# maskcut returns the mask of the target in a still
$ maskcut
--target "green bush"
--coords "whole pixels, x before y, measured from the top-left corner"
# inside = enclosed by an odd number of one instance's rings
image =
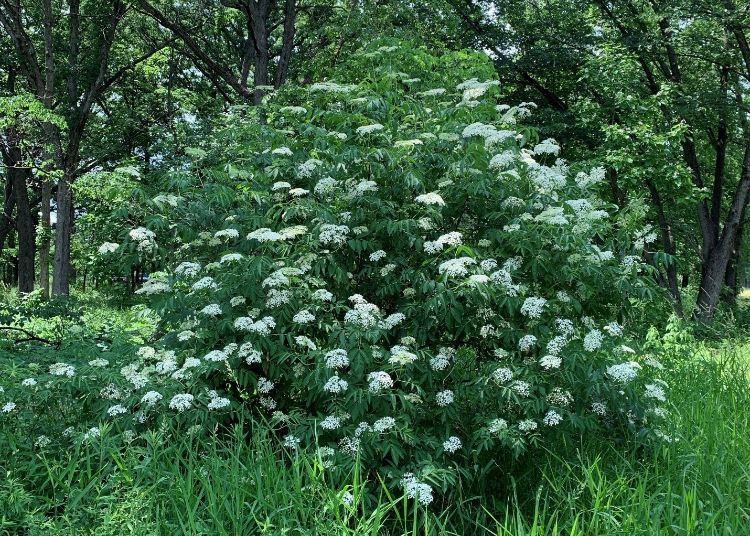
[[[482,478],[532,446],[561,443],[574,437],[629,433],[643,439],[659,436],[666,387],[651,376],[661,365],[630,348],[621,323],[631,299],[651,296],[640,253],[653,236],[639,226],[638,213],[617,218],[596,193],[604,170],[575,168],[557,157],[561,147],[553,140],[538,140],[535,131],[522,125],[534,104],[504,105],[496,80],[483,80],[491,67],[483,55],[460,53],[436,57],[423,50],[384,46],[363,51],[349,67],[349,78],[288,90],[270,98],[253,119],[244,108],[235,111],[214,138],[190,152],[190,169],[175,171],[171,189],[152,202],[151,228],[133,228],[119,248],[104,248],[101,255],[175,253],[163,262],[171,269],[151,275],[139,292],[153,297],[161,318],[159,343],[141,347],[134,359],[117,372],[101,369],[112,389],[98,393],[103,416],[123,428],[149,426],[166,412],[179,425],[210,427],[243,411],[261,412],[278,428],[288,449],[318,444],[329,465],[348,468],[358,461],[424,504],[457,483]],[[453,80],[446,73],[463,73],[469,81]]]

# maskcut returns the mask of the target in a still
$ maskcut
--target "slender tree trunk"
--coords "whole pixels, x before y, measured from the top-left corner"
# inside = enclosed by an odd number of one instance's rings
[[[68,295],[70,286],[71,270],[70,256],[71,250],[71,241],[73,225],[73,204],[70,173],[66,172],[58,183],[57,198],[57,219],[55,231],[55,250],[53,272],[53,295]]]
[[[296,17],[296,0],[286,0],[285,9],[284,27],[282,41],[282,47],[277,68],[276,75],[275,87],[279,88],[285,83],[287,76],[291,57],[294,46],[295,25]]]
[[[0,254],[2,254],[6,239],[13,226],[12,214],[15,206],[15,195],[13,189],[13,182],[10,177],[6,177],[4,192],[4,201],[2,214],[0,214]]]
[[[684,318],[684,311],[681,298],[681,293],[677,283],[676,250],[675,242],[671,227],[666,217],[661,196],[653,181],[647,179],[646,184],[649,191],[655,209],[656,209],[663,251],[672,257],[672,261],[665,267],[666,274],[665,283],[670,293],[675,313],[679,318]]]
[[[42,235],[39,248],[39,279],[43,298],[48,299],[50,294],[49,275],[49,255],[50,251],[51,219],[50,207],[52,184],[48,178],[44,178],[42,183],[41,204],[41,223]]]

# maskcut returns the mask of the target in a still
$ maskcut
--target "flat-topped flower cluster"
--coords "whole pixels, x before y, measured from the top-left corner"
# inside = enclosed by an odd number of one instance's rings
[[[436,480],[434,468],[471,477],[472,469],[502,450],[518,455],[536,445],[605,428],[658,436],[666,390],[653,376],[657,368],[627,345],[627,300],[649,289],[641,275],[642,230],[616,218],[614,209],[596,193],[605,175],[601,168],[583,169],[560,159],[561,145],[521,125],[534,108],[532,102],[510,107],[499,102],[501,89],[477,55],[477,78],[435,84],[436,71],[401,73],[392,66],[436,65],[445,60],[424,54],[421,62],[398,62],[399,49],[369,52],[376,81],[343,80],[321,83],[270,98],[263,125],[230,124],[207,149],[215,151],[214,162],[194,162],[195,170],[212,165],[216,171],[243,161],[244,173],[217,179],[231,184],[237,198],[198,220],[189,212],[205,195],[206,172],[193,188],[179,191],[183,203],[165,208],[172,236],[152,236],[137,228],[130,236],[141,243],[180,244],[167,274],[149,287],[162,316],[164,337],[153,347],[145,347],[122,374],[134,395],[109,412],[112,419],[131,417],[147,424],[158,411],[201,422],[234,411],[262,412],[278,427],[287,449],[329,447],[332,466],[352,464],[358,455],[368,469],[379,470],[419,503],[430,503],[435,486],[447,486],[450,479]],[[391,53],[395,62],[379,61]],[[421,477],[432,473],[431,486]],[[244,127],[253,135],[236,135]]]

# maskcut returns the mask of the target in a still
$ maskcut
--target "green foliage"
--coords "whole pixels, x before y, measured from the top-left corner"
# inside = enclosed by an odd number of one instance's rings
[[[367,470],[378,471],[392,490],[407,472],[441,490],[507,471],[503,465],[532,447],[588,435],[634,433],[644,440],[661,434],[663,388],[649,383],[654,362],[633,356],[619,322],[630,315],[629,300],[653,297],[638,256],[647,242],[637,214],[626,212],[615,221],[596,192],[604,170],[575,168],[555,158],[560,149],[554,140],[539,141],[534,130],[521,125],[533,107],[498,104],[497,81],[480,79],[491,70],[486,58],[465,52],[438,56],[397,43],[375,43],[344,67],[342,80],[283,90],[249,119],[237,109],[222,130],[189,152],[191,168],[172,174],[171,188],[144,204],[151,212],[109,256],[114,265],[150,258],[168,270],[152,274],[138,293],[153,295],[161,318],[159,344],[141,347],[135,359],[110,377],[121,396],[106,412],[119,423],[154,425],[165,411],[184,426],[205,426],[248,412],[264,414],[285,437],[288,449],[317,440],[331,449],[332,463],[350,468],[358,454]],[[430,503],[433,494],[412,491],[412,496]],[[446,70],[470,79],[445,81]],[[355,84],[353,76],[362,70],[371,74]]]

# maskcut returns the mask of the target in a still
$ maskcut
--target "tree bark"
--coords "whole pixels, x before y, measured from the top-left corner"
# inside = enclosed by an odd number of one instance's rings
[[[286,0],[285,9],[284,27],[282,41],[282,47],[277,68],[276,75],[275,87],[279,88],[285,83],[294,46],[295,27],[296,17],[296,0]]]
[[[704,321],[710,320],[720,299],[722,287],[724,283],[727,269],[741,229],[741,224],[750,193],[750,139],[745,142],[745,150],[743,159],[741,177],[737,185],[721,236],[715,247],[709,251],[705,261],[694,316],[698,319]]]
[[[34,264],[35,254],[34,249],[35,245],[34,228],[28,196],[27,181],[29,170],[20,167],[9,169],[9,176],[13,179],[16,202],[16,228],[18,236],[18,260],[17,264],[18,274],[18,288],[21,293],[33,292],[35,275]]]
[[[55,227],[55,248],[52,292],[56,295],[68,295],[71,273],[70,255],[71,251],[71,240],[73,225],[73,202],[71,184],[71,176],[66,172],[58,183],[57,196],[57,219]]]
[[[682,303],[680,290],[677,281],[677,268],[675,260],[676,254],[676,247],[674,238],[671,227],[666,217],[661,196],[652,180],[647,180],[646,185],[649,191],[652,201],[657,213],[657,219],[660,229],[660,235],[664,252],[672,257],[672,261],[665,266],[666,276],[666,286],[670,293],[675,313],[679,318],[684,318],[684,309]]]
[[[44,178],[42,184],[41,207],[41,227],[43,235],[41,238],[39,249],[39,281],[43,298],[48,299],[50,294],[49,275],[49,259],[50,247],[51,225],[51,215],[50,206],[52,185],[49,179]]]
[[[12,214],[15,206],[15,197],[13,189],[13,182],[10,177],[6,177],[4,192],[4,196],[3,211],[0,215],[0,255],[2,254],[7,236],[13,226]]]

